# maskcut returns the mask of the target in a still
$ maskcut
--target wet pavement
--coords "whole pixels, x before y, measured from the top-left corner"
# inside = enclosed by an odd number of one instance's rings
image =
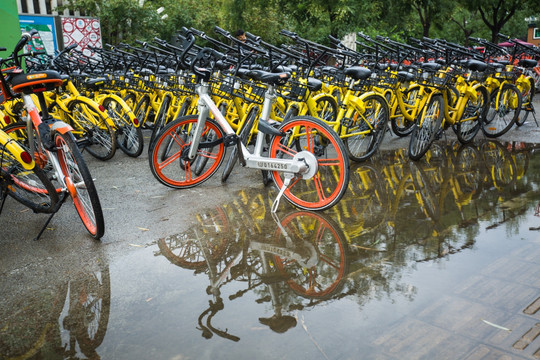
[[[449,131],[419,163],[407,160],[406,140],[388,136],[380,153],[367,163],[353,164],[350,189],[338,206],[321,213],[297,211],[283,201],[275,218],[269,211],[277,190],[263,186],[258,172],[236,168],[225,186],[218,177],[192,190],[174,191],[157,184],[150,173],[145,154],[136,160],[119,153],[107,163],[88,158],[106,216],[106,234],[101,242],[92,241],[83,228],[71,204],[66,204],[53,219],[40,241],[32,241],[47,216],[33,214],[9,199],[0,218],[2,229],[0,236],[0,358],[142,359],[540,359],[540,129],[532,120],[523,127],[515,129],[498,141],[489,141],[479,134],[472,146],[459,146]]]

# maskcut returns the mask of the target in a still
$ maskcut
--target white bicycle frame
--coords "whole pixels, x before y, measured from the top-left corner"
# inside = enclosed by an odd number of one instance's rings
[[[293,178],[298,177],[305,179],[310,179],[318,172],[318,163],[315,155],[308,151],[300,151],[291,159],[283,159],[264,157],[262,153],[265,139],[265,135],[262,131],[258,131],[253,154],[248,150],[247,146],[239,142],[240,149],[245,162],[245,167],[270,171],[278,171],[284,173],[284,180],[283,185],[272,207],[272,212],[276,211],[281,197]],[[213,113],[212,114],[226,136],[236,136],[235,132],[219,110],[209,94],[209,89],[210,85],[206,82],[203,82],[196,88],[199,96],[198,105],[199,114],[191,146],[187,157],[192,160],[196,157],[202,134],[209,113]],[[268,121],[270,115],[273,102],[276,97],[275,89],[272,85],[268,85],[265,95],[261,117],[259,121]]]

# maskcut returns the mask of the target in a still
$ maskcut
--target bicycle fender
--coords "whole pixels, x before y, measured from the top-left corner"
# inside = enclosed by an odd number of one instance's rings
[[[0,131],[0,144],[8,150],[25,169],[30,170],[35,167],[35,162],[32,160],[29,164],[22,160],[21,154],[25,152],[24,148],[15,140],[9,136],[9,135],[2,131]]]
[[[74,130],[70,125],[62,121],[55,121],[50,127],[51,132],[56,131],[62,134],[65,134]]]
[[[100,106],[102,107],[102,106],[93,100],[87,97],[82,95],[79,95],[74,98],[83,102],[98,109],[98,110],[100,114],[111,128],[116,129],[116,126],[106,111],[101,111]]]

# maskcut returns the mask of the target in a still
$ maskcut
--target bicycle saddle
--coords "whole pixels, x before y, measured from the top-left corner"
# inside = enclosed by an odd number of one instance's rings
[[[251,70],[247,75],[255,80],[271,85],[283,85],[287,82],[290,77],[290,74],[285,72],[281,73],[273,73],[260,70]]]
[[[530,68],[535,67],[538,65],[538,61],[533,59],[521,59],[518,64],[520,66],[526,68]]]
[[[61,75],[57,71],[51,70],[45,70],[45,71],[23,74],[25,73],[14,75],[11,81],[13,92],[18,93],[22,92],[27,94],[51,90],[62,85],[63,81]]]
[[[355,80],[364,80],[370,77],[372,72],[371,70],[365,67],[359,66],[354,66],[349,68],[345,69],[345,75],[352,77]]]
[[[464,66],[468,69],[472,71],[477,71],[482,72],[486,70],[487,68],[487,64],[481,61],[472,59],[470,59],[465,62]]]

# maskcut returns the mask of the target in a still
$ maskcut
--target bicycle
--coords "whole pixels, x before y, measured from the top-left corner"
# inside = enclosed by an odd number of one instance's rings
[[[272,208],[273,213],[277,210],[282,195],[293,205],[303,209],[323,210],[333,206],[343,197],[347,188],[349,176],[349,165],[342,142],[339,138],[328,126],[318,119],[308,117],[292,118],[282,123],[276,130],[268,122],[273,100],[277,96],[275,88],[285,83],[290,76],[286,73],[269,73],[261,71],[251,72],[250,76],[256,81],[265,82],[267,88],[253,153],[243,144],[209,95],[212,70],[202,67],[217,59],[225,60],[226,56],[210,48],[203,48],[190,61],[186,59],[188,52],[194,45],[195,38],[192,32],[185,29],[184,51],[180,59],[198,78],[197,90],[198,94],[199,115],[180,118],[168,124],[157,137],[153,146],[150,150],[149,162],[152,173],[159,182],[173,188],[188,188],[199,185],[210,178],[217,170],[224,158],[224,146],[238,146],[238,159],[242,165],[249,168],[271,171],[271,176],[279,191]],[[268,148],[268,156],[262,155],[266,135],[271,136]],[[215,30],[233,41],[231,35],[216,26]],[[214,116],[215,120],[207,118],[210,113]],[[247,49],[253,49],[246,44]]]
[[[44,92],[62,86],[63,78],[59,73],[53,70],[47,70],[28,74],[21,71],[7,78],[0,76],[3,90],[9,93],[9,97],[21,96],[24,102],[23,122],[15,123],[3,129],[12,138],[25,147],[34,160],[53,182],[56,191],[47,192],[52,198],[56,192],[60,198],[59,205],[55,207],[37,237],[39,238],[54,215],[69,195],[84,225],[93,238],[100,239],[104,234],[104,220],[99,197],[89,170],[79,149],[73,133],[73,128],[64,122],[54,118],[48,113]],[[3,66],[11,60],[19,70],[21,65],[20,58],[28,54],[18,55],[20,51],[37,31],[32,31],[24,34],[16,45],[12,54],[8,59],[3,60]],[[30,94],[35,94],[38,98],[41,110],[41,115],[34,102]]]
[[[418,160],[424,155],[431,145],[444,129],[451,126],[454,130],[460,142],[464,144],[471,142],[480,129],[487,110],[489,94],[483,84],[471,82],[470,78],[474,72],[483,72],[488,66],[483,62],[472,58],[462,62],[459,68],[455,63],[458,56],[469,56],[473,54],[446,42],[434,42],[430,39],[424,38],[426,46],[437,49],[441,46],[445,53],[445,62],[448,67],[443,71],[440,66],[434,66],[426,78],[425,84],[433,89],[428,95],[428,101],[417,120],[417,123],[411,135],[409,146],[409,157],[413,160]],[[451,90],[452,86],[457,89],[457,93]]]
[[[384,96],[371,89],[365,89],[371,85],[370,81],[372,72],[368,68],[360,66],[352,66],[343,70],[344,80],[342,87],[347,89],[341,100],[341,104],[336,117],[328,122],[323,119],[339,136],[343,141],[348,156],[351,160],[359,162],[366,160],[375,153],[383,139],[386,131],[389,114],[388,104]],[[318,58],[333,50],[300,37],[295,33],[283,30],[279,33],[284,35],[305,46],[305,52],[310,54],[312,47],[321,48],[322,52]],[[294,97],[299,97],[307,92],[306,85],[296,82],[292,82],[289,93]]]
[[[59,200],[57,194],[53,185],[44,172],[36,163],[28,151],[27,151],[16,141],[6,133],[0,129],[0,211],[1,214],[7,195],[12,197],[35,212],[39,212],[43,213],[52,212]]]

